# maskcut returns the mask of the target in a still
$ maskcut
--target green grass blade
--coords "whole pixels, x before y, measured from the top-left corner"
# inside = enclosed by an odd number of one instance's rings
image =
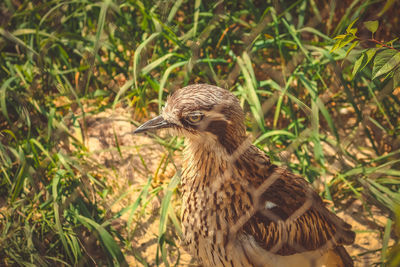
[[[181,67],[187,64],[189,62],[187,61],[183,61],[174,64],[167,68],[162,77],[160,82],[158,94],[158,103],[159,113],[162,109],[163,100],[163,94],[165,85],[168,78],[172,71],[177,68]]]
[[[133,66],[133,73],[135,89],[138,90],[138,80],[137,75],[139,72],[138,67],[141,53],[144,48],[154,39],[161,34],[159,33],[161,32],[157,32],[152,34],[141,43],[136,50],[134,55]]]
[[[109,253],[113,260],[114,266],[127,266],[127,263],[125,257],[122,252],[119,246],[115,241],[111,234],[101,225],[94,221],[86,217],[76,214],[75,217],[90,229],[94,229],[99,235],[101,242],[102,246],[104,247],[105,251]]]
[[[159,228],[158,247],[158,251],[161,250],[163,260],[165,265],[168,266],[170,265],[166,259],[165,240],[165,236],[167,224],[168,215],[171,203],[172,194],[176,189],[180,181],[180,179],[179,175],[175,175],[171,180],[166,190],[165,195],[163,199],[161,204],[160,217]]]
[[[245,85],[243,88],[245,89],[244,93],[249,104],[250,108],[259,128],[265,133],[264,117],[259,99],[256,92],[257,83],[251,63],[250,59],[247,53],[245,51],[243,54],[243,60],[241,57],[237,57],[237,61],[240,67],[242,72],[245,79]]]

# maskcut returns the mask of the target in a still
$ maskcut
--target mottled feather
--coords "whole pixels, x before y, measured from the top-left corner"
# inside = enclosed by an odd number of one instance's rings
[[[317,266],[352,266],[352,261],[343,246],[354,242],[354,233],[349,225],[337,216],[325,208],[321,198],[303,178],[273,164],[265,154],[252,144],[246,134],[243,112],[236,97],[228,91],[214,86],[201,84],[189,86],[179,90],[169,97],[161,115],[163,122],[162,127],[169,126],[173,133],[186,136],[182,177],[182,225],[184,241],[188,250],[206,266]],[[202,121],[194,123],[190,119],[191,114],[201,114]]]

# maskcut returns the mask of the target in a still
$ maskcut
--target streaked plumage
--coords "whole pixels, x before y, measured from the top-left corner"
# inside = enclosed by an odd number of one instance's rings
[[[169,128],[176,134],[184,135],[186,139],[182,177],[183,204],[182,223],[184,242],[191,254],[198,258],[206,266],[352,266],[352,261],[343,246],[354,242],[354,233],[349,225],[325,208],[321,199],[304,179],[271,163],[268,157],[251,143],[246,134],[243,112],[236,97],[228,91],[211,85],[201,84],[186,87],[175,92],[169,99],[161,115],[139,127],[135,132],[142,132],[150,129]]]

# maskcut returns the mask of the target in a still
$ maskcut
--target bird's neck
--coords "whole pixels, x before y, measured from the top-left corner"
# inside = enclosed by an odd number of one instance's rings
[[[185,147],[183,155],[184,155],[184,166],[186,165],[187,167],[196,169],[200,172],[204,167],[209,168],[208,164],[213,164],[211,165],[217,166],[224,163],[229,154],[224,147],[216,142],[210,142],[210,140],[206,140],[204,141],[200,140],[196,140],[186,139],[185,142]]]
[[[216,177],[218,169],[225,168],[227,164],[226,160],[228,155],[226,150],[221,146],[215,143],[211,143],[209,139],[203,143],[201,140],[185,139],[185,147],[183,155],[183,168],[182,183],[185,180],[194,182],[190,180],[197,180],[202,182],[206,182],[211,177]]]
[[[204,183],[207,187],[214,181],[225,176],[227,172],[232,171],[235,162],[251,145],[250,139],[245,139],[239,142],[237,146],[229,150],[222,144],[218,140],[218,138],[196,139],[191,139],[187,138],[185,144],[182,179],[182,180],[185,185],[185,180],[191,184],[196,180],[200,183]]]

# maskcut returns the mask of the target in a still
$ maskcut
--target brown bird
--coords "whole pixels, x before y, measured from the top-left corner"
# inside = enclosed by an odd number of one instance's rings
[[[350,226],[326,208],[319,196],[303,178],[273,164],[265,154],[253,145],[246,134],[243,111],[237,98],[228,91],[212,85],[200,84],[188,86],[177,91],[168,99],[161,115],[145,123],[136,129],[135,133],[168,127],[174,134],[185,136],[185,145],[182,178],[183,205],[182,216],[183,241],[189,252],[205,266],[299,266],[303,267],[330,266],[353,266],[353,261],[342,245],[353,244],[355,235]]]

